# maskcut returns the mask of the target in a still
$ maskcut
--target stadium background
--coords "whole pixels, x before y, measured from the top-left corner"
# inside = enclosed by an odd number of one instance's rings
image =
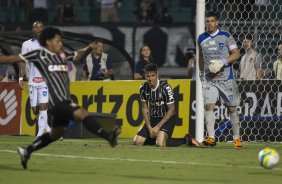
[[[146,41],[152,48],[153,54],[160,69],[161,77],[169,79],[186,78],[186,60],[185,55],[187,48],[195,48],[195,7],[196,1],[174,0],[155,1],[160,8],[166,4],[169,8],[174,20],[172,24],[139,24],[135,22],[133,14],[134,8],[134,1],[128,0],[123,0],[122,6],[119,10],[120,23],[99,23],[100,10],[98,5],[89,6],[91,1],[84,1],[72,0],[77,6],[77,22],[73,24],[64,24],[54,21],[58,9],[52,5],[53,1],[49,1],[49,21],[47,25],[57,26],[65,32],[64,41],[67,49],[73,50],[87,44],[90,38],[98,37],[106,39],[106,51],[114,56],[115,80],[131,80],[134,65],[138,58],[139,46]],[[248,14],[246,7],[253,6],[253,1],[249,0],[244,8],[242,1],[221,1],[207,0],[206,9],[216,11],[222,18],[220,22],[223,28],[228,30],[233,34],[242,54],[244,53],[241,43],[245,35],[250,32],[254,35],[256,43],[256,50],[262,54],[264,59],[265,76],[263,80],[257,81],[245,81],[237,80],[241,93],[242,101],[239,109],[242,129],[241,133],[243,141],[281,141],[281,135],[282,127],[280,123],[281,115],[281,106],[280,81],[273,80],[272,69],[272,64],[276,60],[277,44],[281,37],[281,0],[271,1],[271,5],[267,6],[263,19],[257,20],[257,13]],[[18,1],[7,1],[8,5],[0,7],[0,22],[5,26],[6,30],[0,33],[1,45],[4,54],[19,53],[21,44],[25,40],[31,37],[30,26],[26,16],[26,10],[13,3]],[[191,85],[179,87],[187,90],[182,94],[192,97],[187,102],[187,106],[182,112],[186,112],[184,126],[175,136],[179,136],[187,131],[194,135],[195,121],[195,81],[183,80]],[[16,126],[18,132],[25,134],[33,134],[34,126],[26,132],[20,132],[29,122],[25,115],[26,94],[18,94],[19,89],[13,84],[11,88],[1,87],[1,94],[11,94],[13,88],[17,96],[18,104],[22,104],[22,109],[17,109],[17,114],[22,110],[22,117],[16,116],[21,122],[20,127]],[[227,122],[229,118],[224,107],[218,103],[217,110],[218,139],[222,141],[232,140],[230,127]],[[4,96],[0,103],[1,121],[0,134],[15,134],[7,131],[5,119],[8,115],[5,109]],[[9,66],[9,79],[12,81],[17,79],[17,65]],[[131,137],[138,128],[134,127],[122,136]],[[78,64],[77,80],[81,80],[81,65]],[[97,88],[93,88],[93,92],[86,94],[94,96],[97,92]],[[131,111],[133,119],[138,117],[136,111]],[[23,30],[14,32],[19,25]],[[137,93],[133,88],[130,96]],[[235,69],[238,69],[238,61],[235,65]],[[78,93],[79,99],[84,93]],[[127,114],[123,114],[120,119],[124,118]],[[139,83],[133,82],[138,87]],[[92,107],[93,111],[98,110]],[[111,92],[107,94],[117,94]],[[118,81],[122,83],[127,81]],[[106,111],[111,109],[102,109]]]

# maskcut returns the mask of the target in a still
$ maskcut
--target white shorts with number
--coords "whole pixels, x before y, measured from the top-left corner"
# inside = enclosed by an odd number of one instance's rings
[[[33,86],[29,85],[29,91],[30,103],[31,107],[34,107],[41,103],[48,103],[49,95],[48,87],[46,85],[38,86]]]
[[[240,96],[237,85],[235,80],[230,80],[226,81],[207,81],[203,83],[203,92],[204,100],[205,104],[215,104],[219,98],[219,97],[224,101],[227,106],[236,106],[240,105]]]

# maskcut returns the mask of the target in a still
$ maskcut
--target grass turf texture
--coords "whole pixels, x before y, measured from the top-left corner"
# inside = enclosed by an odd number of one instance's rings
[[[158,148],[153,146],[137,147],[132,145],[131,140],[127,139],[121,139],[117,148],[110,148],[107,142],[100,139],[65,139],[62,141],[58,141],[43,149],[34,153],[31,158],[28,164],[28,171],[21,168],[19,155],[15,152],[18,146],[24,146],[30,143],[35,138],[26,136],[0,136],[0,184],[39,184],[48,184],[52,183],[67,184],[81,183],[86,184],[100,183],[129,184],[160,183],[164,184],[191,183],[210,183],[214,184],[227,183],[253,183],[257,184],[262,183],[280,183],[282,179],[282,166],[281,162],[275,169],[267,170],[259,166],[257,158],[259,151],[267,146],[276,149],[278,153],[282,153],[282,144],[274,143],[243,143],[244,148],[238,150],[233,148],[233,144],[229,143],[220,143],[214,148],[192,148],[184,146],[173,148]]]

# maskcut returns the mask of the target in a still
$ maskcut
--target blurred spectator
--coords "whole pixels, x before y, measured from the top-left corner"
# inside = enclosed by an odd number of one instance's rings
[[[72,1],[73,0],[65,0],[64,4],[61,6],[60,11],[60,22],[75,22],[76,13],[76,9]]]
[[[252,37],[252,34],[248,33],[242,43],[244,50],[245,48],[245,53],[242,58],[240,62],[240,78],[244,80],[257,80],[263,78],[264,72],[264,71],[262,68],[262,56],[257,52],[253,49],[254,45],[254,41]]]
[[[271,3],[272,5],[271,0],[255,0],[254,9],[255,14],[255,18],[258,20],[264,19],[268,19],[269,15],[269,12],[267,11],[267,7],[271,5]]]
[[[5,30],[5,25],[1,24],[0,25],[0,32],[4,32]]]
[[[18,32],[23,30],[24,29],[20,26],[17,26],[15,30],[15,32]]]
[[[153,62],[153,59],[150,47],[146,44],[144,43],[140,49],[139,56],[139,61],[136,63],[134,73],[134,79],[137,80],[141,79],[145,79],[145,73],[144,69],[146,64]]]
[[[100,80],[111,79],[113,76],[113,68],[112,61],[108,54],[104,52],[103,53],[104,48],[104,44],[103,40],[97,39],[93,42],[95,43],[95,47],[93,49],[92,53],[87,56],[83,67],[84,73],[86,77],[90,80]]]
[[[34,22],[39,20],[43,22],[43,23],[47,23],[48,21],[48,12],[47,8],[48,8],[47,4],[47,0],[33,0],[33,9],[31,13],[31,17],[30,17],[31,22]]]
[[[156,20],[157,14],[157,10],[155,2],[152,0],[142,0],[142,1],[138,7],[137,8],[135,12],[134,12],[136,16],[137,22],[142,23],[154,23]]]
[[[169,10],[168,7],[164,7],[161,12],[160,17],[159,15],[158,22],[161,23],[172,23],[173,21],[173,19],[170,13],[169,14]]]
[[[101,9],[100,20],[102,22],[118,22],[119,20],[119,18],[117,10],[121,5],[121,0],[96,0],[100,2]]]
[[[196,60],[196,49],[192,48],[188,48],[190,49],[187,49],[186,55],[187,59],[188,63],[187,61],[187,66],[188,78],[191,79],[196,80],[196,62],[195,64]]]
[[[5,79],[7,75],[7,71],[8,67],[7,64],[0,64],[0,82],[4,81],[3,82],[7,80]]]
[[[7,80],[7,76],[6,78],[7,74],[8,66],[7,64],[0,64],[0,82],[3,82]],[[2,56],[3,55],[2,50],[0,47],[0,56]]]
[[[274,63],[273,65],[273,69],[275,77],[275,79],[280,80],[282,80],[282,43],[281,41],[278,45],[278,55],[277,59]]]

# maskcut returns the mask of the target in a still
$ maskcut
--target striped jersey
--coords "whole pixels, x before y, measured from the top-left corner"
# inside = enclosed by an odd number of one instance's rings
[[[174,98],[172,89],[170,85],[164,80],[158,80],[157,88],[153,89],[150,87],[148,82],[143,83],[140,87],[140,97],[141,101],[146,102],[148,102],[147,103],[149,107],[150,118],[160,118],[164,117],[168,109],[167,104],[171,104],[174,103]]]
[[[198,37],[198,43],[201,48],[203,54],[204,64],[204,68],[207,80],[225,80],[234,79],[233,67],[230,65],[223,68],[224,69],[220,71],[220,73],[215,76],[211,73],[210,72],[208,68],[211,63],[210,61],[212,60],[225,59],[230,55],[230,51],[236,48],[238,48],[236,42],[233,37],[230,33],[222,30],[216,29],[218,30],[214,33],[210,35],[209,33],[205,32]]]
[[[37,86],[46,86],[46,83],[42,80],[42,76],[38,69],[35,67],[34,63],[30,62],[27,62],[27,68],[26,68],[28,80],[28,85]],[[25,54],[34,50],[37,50],[42,48],[37,39],[33,38],[26,41],[22,44],[21,54]]]
[[[50,95],[49,96],[49,106],[51,110],[54,107],[56,103],[68,100],[70,100],[70,94],[69,85],[70,83],[68,75],[67,65],[67,61],[73,61],[76,56],[76,52],[72,52],[64,51],[65,58],[58,54],[54,53],[50,51],[45,48],[40,49],[42,50],[35,50],[27,53],[23,55],[22,54],[18,55],[26,62],[31,62],[35,65],[42,75],[48,86]]]

